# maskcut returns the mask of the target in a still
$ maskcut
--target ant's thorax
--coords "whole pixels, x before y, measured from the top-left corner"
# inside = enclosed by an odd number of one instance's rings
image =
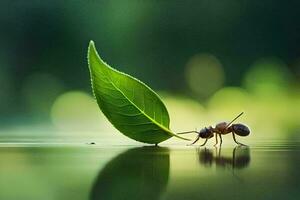
[[[227,128],[228,123],[226,122],[222,122],[217,124],[216,123],[216,127],[215,125],[214,131],[219,134],[226,134],[227,132],[227,130],[228,126]]]

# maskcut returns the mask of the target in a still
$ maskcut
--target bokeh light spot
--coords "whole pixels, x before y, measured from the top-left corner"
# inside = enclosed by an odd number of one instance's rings
[[[187,62],[186,69],[186,76],[187,82],[189,86],[192,91],[193,92],[200,97],[204,98],[208,97],[220,88],[221,88],[224,82],[224,73],[223,68],[219,60],[214,56],[210,54],[199,54],[194,56]]]
[[[250,111],[249,105],[251,101],[251,98],[248,93],[244,90],[240,88],[236,87],[225,87],[215,93],[211,98],[208,103],[208,110],[209,110],[212,117],[216,121],[228,119],[229,120],[236,115],[243,111],[247,113],[248,116],[249,112],[249,109]]]
[[[286,66],[283,62],[277,59],[271,59],[263,58],[265,59],[258,60],[250,69],[245,78],[245,84],[246,88],[250,91],[263,96],[268,96],[271,94],[278,94],[285,91],[287,89],[289,81],[291,77],[290,72]]]
[[[55,126],[64,130],[71,130],[84,131],[99,130],[101,126],[101,122],[103,121],[103,117],[94,98],[87,94],[83,92],[79,91],[70,91],[59,96],[55,101],[52,107],[51,112],[51,117],[52,121]]]

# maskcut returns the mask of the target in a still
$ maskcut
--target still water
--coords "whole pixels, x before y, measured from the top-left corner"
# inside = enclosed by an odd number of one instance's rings
[[[242,147],[228,146],[217,149],[210,145],[206,148],[188,147],[181,145],[170,145],[165,147],[107,146],[84,144],[48,144],[44,143],[26,144],[11,143],[0,145],[0,199],[11,200],[19,199],[26,200],[65,200],[70,199],[74,200],[123,199],[171,199],[272,199],[300,199],[300,147],[299,143],[280,142],[270,143]]]

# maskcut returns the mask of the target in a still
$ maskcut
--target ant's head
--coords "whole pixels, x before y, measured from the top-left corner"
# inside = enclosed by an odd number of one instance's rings
[[[201,138],[205,138],[208,139],[213,137],[214,136],[213,129],[211,126],[207,128],[208,127],[206,127],[200,130],[199,134]]]

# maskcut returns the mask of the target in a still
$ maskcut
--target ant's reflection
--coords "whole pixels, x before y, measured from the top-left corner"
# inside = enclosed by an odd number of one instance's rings
[[[108,200],[112,199],[135,200],[160,199],[160,195],[165,191],[168,182],[170,162],[169,155],[169,151],[167,148],[155,147],[141,147],[139,148],[130,149],[113,159],[100,171],[91,191],[90,196],[90,200],[96,200],[103,199]]]
[[[211,167],[214,163],[217,167],[237,169],[242,169],[247,167],[250,163],[251,158],[250,157],[250,151],[249,147],[243,146],[238,146],[234,148],[232,152],[232,156],[223,156],[221,153],[221,148],[217,149],[216,147],[215,151],[215,155],[212,150],[206,148],[204,149],[197,149],[198,156],[199,160],[199,163],[205,166]]]

